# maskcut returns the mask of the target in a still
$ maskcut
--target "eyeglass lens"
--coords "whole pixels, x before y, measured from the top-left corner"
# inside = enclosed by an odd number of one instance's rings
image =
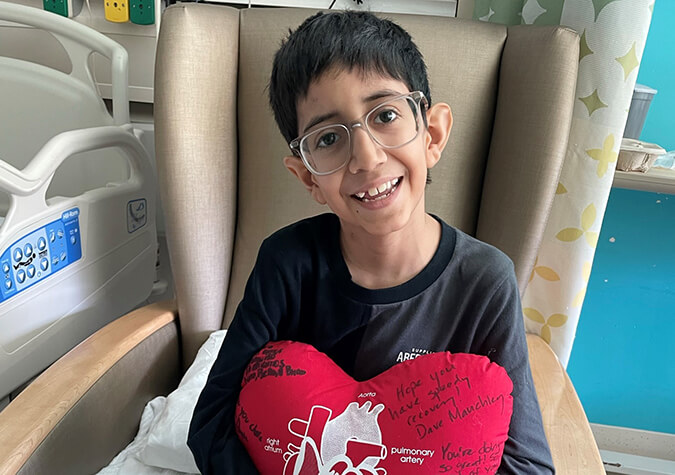
[[[386,148],[395,148],[406,144],[414,139],[418,132],[417,109],[415,101],[407,96],[379,105],[367,114],[364,124],[373,140],[379,145]],[[320,173],[330,172],[339,168],[350,159],[351,149],[349,128],[340,124],[320,128],[304,137],[300,144],[301,152],[314,170]]]

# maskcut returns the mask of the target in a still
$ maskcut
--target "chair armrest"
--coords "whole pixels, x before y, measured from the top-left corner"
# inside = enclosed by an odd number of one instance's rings
[[[166,394],[176,387],[182,373],[177,316],[175,302],[168,301],[149,305],[125,315],[104,327],[74,348],[42,373],[0,413],[0,473],[92,473],[98,471],[132,440],[137,431],[141,413],[148,400],[159,394]]]
[[[542,414],[544,428],[552,454],[557,473],[604,473],[604,466],[599,451],[584,410],[569,377],[549,345],[537,335],[527,334],[527,340],[531,370]]]

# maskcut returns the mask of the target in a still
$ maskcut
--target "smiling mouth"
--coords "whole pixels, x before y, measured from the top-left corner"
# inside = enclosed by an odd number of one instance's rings
[[[371,188],[366,192],[361,192],[351,195],[356,199],[362,202],[368,202],[381,200],[386,198],[394,192],[400,184],[402,177],[398,177],[380,185],[380,186]]]

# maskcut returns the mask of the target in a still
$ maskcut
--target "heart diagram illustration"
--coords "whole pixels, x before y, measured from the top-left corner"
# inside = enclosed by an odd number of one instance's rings
[[[268,343],[251,361],[245,372],[235,416],[236,432],[262,474],[305,475],[381,475],[446,473],[460,475],[495,474],[500,464],[512,412],[512,383],[505,370],[484,356],[446,352],[430,354],[399,363],[372,379],[359,382],[350,377],[327,356],[307,344],[284,341]]]

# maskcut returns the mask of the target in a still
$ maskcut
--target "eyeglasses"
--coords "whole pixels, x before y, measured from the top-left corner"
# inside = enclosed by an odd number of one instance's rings
[[[349,161],[352,155],[351,129],[362,127],[376,144],[383,148],[390,149],[401,147],[413,141],[419,133],[421,112],[428,104],[423,92],[415,91],[391,99],[378,105],[359,119],[347,125],[341,124],[333,124],[322,127],[296,139],[289,143],[289,147],[296,156],[300,156],[307,169],[314,175],[328,175],[344,167]]]

